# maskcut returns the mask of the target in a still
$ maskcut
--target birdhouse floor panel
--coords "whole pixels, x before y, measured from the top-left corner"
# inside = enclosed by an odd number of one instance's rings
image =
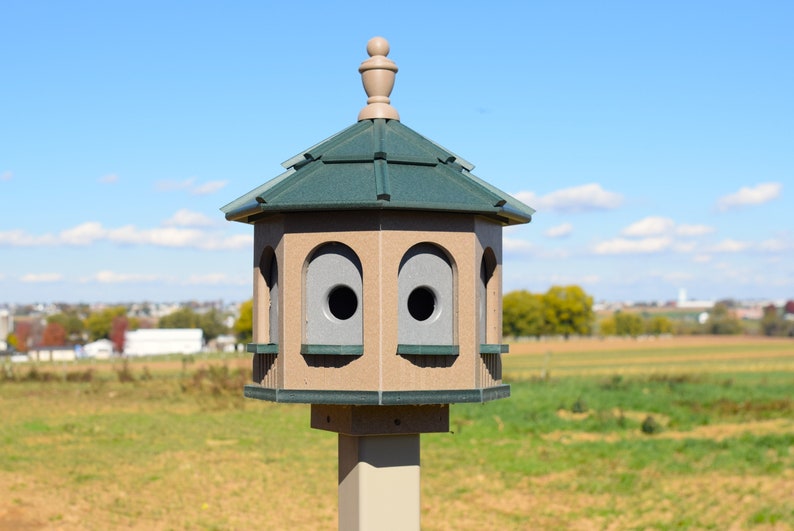
[[[510,385],[503,384],[488,388],[472,389],[413,391],[362,391],[279,389],[268,388],[255,384],[247,384],[244,389],[244,397],[274,402],[347,405],[374,405],[378,406],[423,405],[461,403],[480,403],[510,397]]]

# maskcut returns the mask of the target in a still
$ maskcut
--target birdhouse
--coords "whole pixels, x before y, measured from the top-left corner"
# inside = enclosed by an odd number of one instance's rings
[[[366,46],[370,58],[359,66],[368,100],[356,123],[284,162],[285,172],[223,207],[226,219],[253,225],[253,342],[246,347],[253,355],[253,383],[245,387],[245,396],[268,401],[338,406],[408,406],[490,401],[509,396],[509,386],[502,383],[501,356],[508,349],[501,342],[502,227],[530,222],[534,210],[471,174],[473,165],[404,125],[389,100],[398,66],[387,57],[390,48],[384,39],[374,38]],[[313,411],[313,426],[324,423]]]

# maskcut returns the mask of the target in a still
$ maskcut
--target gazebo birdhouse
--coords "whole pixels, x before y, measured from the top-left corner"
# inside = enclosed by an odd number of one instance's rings
[[[360,111],[358,122],[283,163],[287,171],[222,208],[227,219],[254,225],[254,310],[253,341],[247,348],[253,355],[253,384],[245,386],[245,396],[268,401],[312,404],[312,427],[358,436],[448,431],[448,403],[484,402],[509,396],[510,389],[501,381],[501,354],[508,350],[501,342],[502,227],[529,222],[534,210],[471,174],[472,165],[402,124],[389,99],[397,67],[387,56],[390,47],[383,38],[374,38],[366,46],[370,58],[359,66],[369,103]]]

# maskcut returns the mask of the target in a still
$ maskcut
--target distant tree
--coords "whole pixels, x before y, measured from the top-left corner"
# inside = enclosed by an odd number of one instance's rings
[[[11,332],[12,333],[9,333],[6,339],[6,343],[7,343],[9,349],[14,350],[18,350],[17,345],[18,347],[18,341],[17,337],[15,333]]]
[[[32,326],[30,320],[22,320],[15,323],[16,345],[16,349],[21,352],[27,352],[30,342],[31,344]]]
[[[590,335],[592,331],[592,325],[594,318],[594,313],[592,308],[593,300],[591,296],[587,295],[581,287],[574,285],[568,286],[553,286],[543,295],[544,317],[547,329],[551,333],[561,335],[567,339],[571,335]]]
[[[90,341],[93,341],[104,338],[109,339],[112,327],[113,319],[118,316],[126,316],[127,311],[124,306],[116,306],[92,313],[85,319],[85,327],[88,332]]]
[[[782,316],[780,315],[776,306],[772,304],[770,304],[764,308],[762,317],[760,323],[761,332],[766,336],[775,336],[784,335],[786,330],[786,323]]]
[[[598,323],[598,332],[600,336],[607,337],[616,335],[616,326],[614,314],[604,318]]]
[[[532,336],[539,337],[544,334],[545,326],[542,296],[524,290],[509,292],[503,298],[503,308],[502,335],[508,337],[528,337]]]
[[[239,315],[234,324],[233,329],[236,336],[241,342],[248,342],[252,341],[253,321],[253,300],[249,299],[240,305]]]
[[[158,325],[159,328],[200,328],[202,329],[205,340],[210,340],[227,331],[227,327],[223,322],[223,315],[216,309],[212,309],[204,313],[200,314],[196,312],[191,308],[186,306],[175,311],[161,318]]]
[[[183,307],[171,313],[160,318],[158,325],[158,328],[198,328],[198,317],[191,307]]]
[[[790,300],[785,303],[783,310],[784,315],[790,315],[794,314],[794,300]]]
[[[66,338],[67,334],[64,326],[57,322],[51,322],[46,325],[43,331],[41,343],[44,346],[64,346],[66,342]]]
[[[114,348],[117,352],[123,352],[125,344],[125,335],[128,328],[129,321],[126,315],[118,315],[113,318],[111,324],[111,330],[108,338],[113,342]]]
[[[658,336],[664,334],[672,334],[674,329],[673,323],[671,321],[667,316],[655,315],[646,321],[645,325],[647,334]]]
[[[66,332],[66,338],[68,342],[75,343],[81,341],[85,328],[85,323],[76,310],[66,310],[66,311],[47,317],[47,324],[56,323],[60,324]]]
[[[211,308],[210,310],[200,315],[198,321],[198,325],[203,331],[204,338],[208,341],[228,332],[228,328],[224,322],[224,317],[221,312],[215,308]]]
[[[728,298],[730,299],[725,299],[717,301],[715,305],[716,306],[723,306],[728,309],[733,309],[737,308],[741,306],[735,299],[732,299]]]
[[[617,311],[614,316],[615,321],[616,335],[623,336],[637,337],[644,332],[644,322],[642,317],[636,313]]]
[[[727,304],[723,302],[718,302],[714,307],[706,324],[706,328],[708,333],[720,335],[729,334],[739,334],[743,332],[741,323],[731,312]]]

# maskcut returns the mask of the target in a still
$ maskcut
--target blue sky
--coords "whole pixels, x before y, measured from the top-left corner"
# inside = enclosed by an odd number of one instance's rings
[[[404,124],[475,164],[474,173],[538,210],[531,224],[505,230],[504,290],[544,291],[554,284],[579,284],[598,300],[673,300],[684,287],[691,298],[794,298],[794,2],[756,2],[389,2],[60,2],[4,0],[0,12],[0,303],[204,300],[243,300],[251,296],[252,228],[225,220],[218,208],[282,172],[281,162],[352,124],[366,101],[357,69],[371,36],[387,37],[399,71],[391,100]]]

